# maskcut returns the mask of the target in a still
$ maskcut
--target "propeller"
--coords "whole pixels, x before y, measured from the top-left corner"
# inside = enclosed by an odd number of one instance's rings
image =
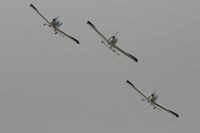
[[[118,34],[118,33],[117,31],[116,34],[114,36],[115,38]]]
[[[155,95],[156,93],[156,88],[155,88],[152,94]]]
[[[56,20],[61,16],[56,16],[58,17],[53,18],[54,22]]]

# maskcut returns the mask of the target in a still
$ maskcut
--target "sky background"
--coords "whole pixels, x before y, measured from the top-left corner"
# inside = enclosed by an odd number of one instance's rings
[[[0,113],[0,132],[5,133],[80,133],[121,133],[146,132],[153,133],[157,132],[168,133],[178,133],[199,132],[200,114],[200,101],[199,97],[200,91],[200,59],[199,61],[200,53],[200,1],[196,0],[117,0],[34,0],[0,0],[1,29],[0,36]],[[96,25],[96,26],[105,36],[109,36],[119,32],[118,37],[119,39],[118,46],[138,58],[139,63],[135,63],[124,55],[117,56],[104,46],[100,44],[101,39],[86,23],[88,19]],[[58,16],[63,23],[61,29],[67,33],[75,37],[80,41],[81,45],[78,45],[69,39],[54,35],[53,31],[47,27],[42,26],[44,22],[37,13],[29,7],[30,3],[34,4],[48,19]],[[180,118],[176,118],[172,115],[164,111],[153,110],[151,106],[145,103],[140,101],[142,97],[125,82],[128,79],[146,94],[153,92],[155,88],[159,96],[157,102],[180,114]]]

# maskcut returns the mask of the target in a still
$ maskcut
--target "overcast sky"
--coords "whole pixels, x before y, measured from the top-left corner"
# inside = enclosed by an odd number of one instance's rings
[[[194,0],[117,0],[33,0],[0,0],[1,29],[0,36],[0,125],[0,132],[5,133],[123,133],[145,132],[152,133],[159,132],[166,133],[178,133],[199,132],[200,114],[200,102],[199,98],[200,92],[200,17],[200,1]],[[102,39],[86,24],[87,20],[93,22],[99,30],[107,36],[109,36],[119,32],[118,37],[119,39],[118,46],[138,58],[139,62],[138,64],[123,55],[118,56],[100,43]],[[58,35],[54,35],[53,31],[47,27],[42,26],[44,22],[37,13],[29,7],[30,3],[34,4],[49,20],[58,15],[63,23],[60,29],[80,40],[80,46],[67,38],[63,38]],[[176,118],[172,115],[164,111],[153,110],[151,106],[144,102],[139,101],[143,98],[124,81],[129,80],[133,83],[146,94],[153,92],[155,87],[159,97],[157,102],[180,114],[180,118]]]

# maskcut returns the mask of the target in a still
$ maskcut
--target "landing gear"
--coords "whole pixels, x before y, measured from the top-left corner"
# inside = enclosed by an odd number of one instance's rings
[[[144,101],[146,99],[141,99],[141,101]]]
[[[108,43],[108,44],[103,41],[101,41],[101,43],[108,47],[108,48],[118,55],[121,55],[117,52],[115,51],[117,50],[113,49],[114,44],[112,44]]]

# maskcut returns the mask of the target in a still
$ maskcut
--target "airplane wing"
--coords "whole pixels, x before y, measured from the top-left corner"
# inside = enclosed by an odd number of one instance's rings
[[[108,39],[94,26],[90,21],[87,21],[87,24],[90,25],[93,29],[95,31],[104,39],[104,42],[105,40],[107,44],[108,43]]]
[[[142,92],[138,89],[128,80],[125,82],[127,83],[131,86],[138,92],[146,99],[147,99],[147,96]]]
[[[155,102],[153,102],[153,104],[160,108],[161,109],[162,109],[176,116],[177,117],[178,117],[180,116],[176,113],[162,106]]]
[[[30,8],[31,7],[44,19],[49,25],[50,22],[46,19],[47,18],[43,16],[36,7],[32,4],[30,4]]]
[[[80,42],[76,39],[73,37],[69,35],[57,28],[56,29],[57,31],[66,36],[77,43],[78,44],[80,44]]]
[[[124,51],[117,46],[115,44],[113,47],[128,57],[136,62],[138,62],[138,59],[132,55]]]

